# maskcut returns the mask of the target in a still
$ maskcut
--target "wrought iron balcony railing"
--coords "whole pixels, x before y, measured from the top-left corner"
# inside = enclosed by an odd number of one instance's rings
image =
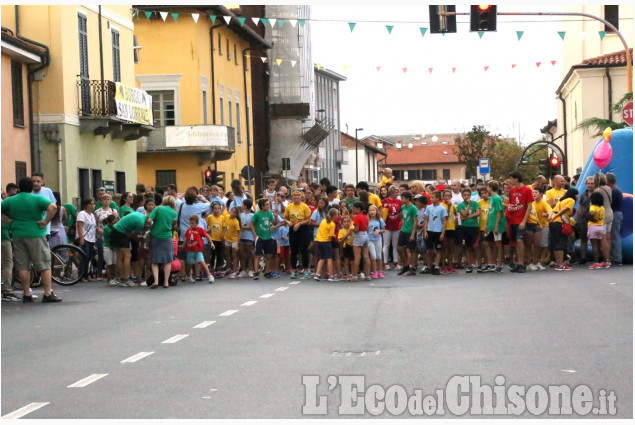
[[[101,116],[105,117],[117,115],[117,106],[115,100],[116,87],[114,82],[105,80],[103,82],[99,80],[90,80],[80,79],[77,84],[78,88],[78,100],[79,98],[78,112],[79,116]]]

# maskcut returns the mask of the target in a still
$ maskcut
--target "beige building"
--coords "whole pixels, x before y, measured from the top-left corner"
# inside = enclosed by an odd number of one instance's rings
[[[586,18],[563,21],[563,29],[566,33],[563,45],[563,73],[560,84],[556,92],[558,107],[556,142],[563,150],[568,159],[565,174],[574,175],[582,168],[590,156],[598,138],[575,128],[585,119],[596,117],[621,122],[621,116],[611,111],[613,104],[623,97],[628,90],[627,86],[626,55],[624,47],[617,34],[597,20]],[[617,26],[619,31],[627,36],[626,41],[632,45],[633,39],[633,5],[593,5],[581,6],[569,5],[562,9],[567,12],[582,12],[592,14],[607,20]],[[632,64],[632,48],[630,48],[630,59]]]

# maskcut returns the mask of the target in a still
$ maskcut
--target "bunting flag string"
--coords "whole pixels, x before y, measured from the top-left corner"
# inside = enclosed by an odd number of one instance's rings
[[[225,21],[227,25],[229,25],[231,20],[231,16],[223,16],[223,18]]]
[[[144,11],[144,13],[147,19],[150,20],[150,18],[153,13],[152,11]]]
[[[489,68],[489,66],[484,66],[484,71],[486,72]]]
[[[268,18],[260,18],[260,20],[266,28],[266,26],[269,20]]]
[[[561,38],[563,42],[565,37],[566,32],[564,31],[559,31],[558,34]]]
[[[432,74],[433,70],[433,68],[428,68],[430,74]]]
[[[298,61],[293,60],[291,61],[292,67],[296,67],[295,66],[297,62]]]
[[[356,23],[350,22],[352,23],[348,23],[349,27],[351,32],[353,32],[354,29],[356,25]]]
[[[386,25],[386,28],[389,34],[391,34],[394,27],[395,26],[390,25]]]
[[[377,72],[379,72],[381,68],[382,67],[378,66],[376,68]]]
[[[168,12],[159,12],[161,17],[163,21],[164,22],[165,22],[168,15]]]
[[[255,18],[253,17],[251,18],[255,25],[258,26],[259,22],[260,22],[260,18],[255,17],[257,18]]]
[[[484,34],[484,31],[478,31],[479,39],[483,39],[482,38]]]
[[[281,29],[284,26],[285,22],[285,20],[283,19],[278,19],[278,24]]]
[[[306,20],[304,19],[300,19],[298,22],[301,28],[302,26],[302,29],[305,25]]]
[[[456,69],[456,67],[452,67],[452,72],[455,73]]]
[[[244,26],[246,19],[245,17],[237,17],[237,18],[239,22],[241,27]]]
[[[215,24],[217,16],[215,15],[209,15],[213,25],[214,24]]]
[[[516,31],[517,36],[518,40],[519,42],[522,37],[524,33],[524,31]]]
[[[292,26],[294,29],[296,26],[298,21],[294,19],[290,19],[289,22]]]
[[[542,62],[536,62],[536,66],[539,67],[541,63]]]
[[[269,22],[271,26],[271,28],[274,28],[275,26],[275,22],[276,24],[277,19],[273,18],[271,18],[270,17]]]
[[[599,31],[600,40],[602,41],[606,34],[606,31]]]
[[[200,14],[196,13],[192,13],[192,17],[195,23],[197,23],[199,18]]]
[[[176,22],[178,18],[179,14],[177,13],[171,13],[171,15],[173,18],[174,22]]]
[[[428,29],[429,28],[420,28],[420,30],[422,37],[424,37]]]
[[[403,73],[405,74],[407,71],[407,67],[403,67],[405,68],[402,68]]]

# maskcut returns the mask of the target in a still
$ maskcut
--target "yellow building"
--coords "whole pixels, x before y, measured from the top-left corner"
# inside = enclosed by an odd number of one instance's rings
[[[204,181],[204,172],[208,167],[225,173],[222,183],[227,189],[231,180],[239,177],[243,167],[254,164],[251,107],[251,74],[246,56],[252,46],[267,46],[266,42],[248,25],[243,26],[233,17],[228,25],[224,17],[234,15],[222,6],[181,7],[177,6],[135,6],[135,36],[138,47],[138,60],[135,66],[138,87],[152,95],[155,130],[137,142],[137,169],[139,182],[162,188],[174,182],[182,193],[189,186],[201,186]]]
[[[136,145],[134,141],[151,130],[150,98],[135,87],[133,53],[133,34],[132,7],[128,5],[81,6],[12,6],[2,6],[2,26],[45,45],[50,48],[50,64],[34,75],[32,84],[33,133],[31,171],[44,172],[46,185],[61,192],[63,202],[73,201],[77,204],[80,199],[95,195],[97,187],[104,186],[117,192],[132,190],[137,182],[136,163]]]

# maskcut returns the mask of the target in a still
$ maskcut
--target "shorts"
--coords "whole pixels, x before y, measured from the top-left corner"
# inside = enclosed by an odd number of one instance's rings
[[[535,233],[537,232],[539,228],[537,223],[527,223],[525,228],[525,232],[530,232]]]
[[[408,232],[404,232],[400,231],[399,234],[397,247],[404,247],[409,250],[415,251],[417,248],[416,244],[416,240],[410,240],[411,235],[412,234]]]
[[[598,226],[600,225],[590,225],[589,227],[588,225],[587,235],[587,239],[590,240],[596,239],[595,240],[603,239],[605,235],[606,230],[604,225]]]
[[[113,228],[111,232],[111,247],[114,249],[119,249],[123,248],[130,249],[130,241],[126,234],[122,233],[117,230]]]
[[[17,238],[13,239],[13,244],[14,266],[16,270],[23,271],[30,270],[32,264],[35,270],[38,272],[51,269],[51,258],[49,246],[46,237],[42,237],[40,238]]]
[[[562,222],[551,222],[549,225],[549,232],[551,237],[550,244],[550,248],[554,251],[563,251],[566,249],[567,237],[561,234],[562,226]]]
[[[428,237],[425,241],[425,242],[427,249],[432,250],[436,252],[442,249],[442,241],[440,240],[441,234],[441,232],[435,232],[427,231]]]
[[[519,228],[520,224],[510,224],[509,227],[509,235],[511,242],[515,242],[518,240],[523,241],[525,237],[525,230]]]
[[[539,230],[541,235],[540,236],[540,248],[548,248],[549,244],[549,231],[548,227],[541,227]]]
[[[500,233],[496,234],[492,231],[486,231],[484,234],[484,240],[490,242],[502,242],[503,237],[503,233]]]
[[[244,239],[243,238],[239,239],[239,241],[240,244],[249,245],[254,245],[254,241],[249,239]]]
[[[226,240],[225,239],[224,243],[226,247],[229,247],[234,249],[238,249],[238,242],[230,242]]]
[[[331,242],[316,242],[319,253],[319,259],[322,260],[331,260],[332,258],[332,247]]]
[[[352,260],[354,259],[354,255],[352,246],[348,245],[346,246],[344,246],[342,250],[342,259],[347,260],[345,259]]]
[[[377,260],[382,259],[383,254],[382,249],[382,241],[381,239],[373,241],[369,241],[368,247],[370,260]]]
[[[362,247],[367,246],[369,245],[368,232],[364,231],[359,231],[355,233],[354,237],[353,246],[356,247]]]
[[[275,255],[277,252],[277,242],[273,239],[265,240],[259,237],[255,245],[255,256],[271,255]]]
[[[186,254],[186,264],[191,265],[201,262],[204,262],[204,257],[202,252],[200,251],[188,251]]]
[[[114,249],[106,247],[104,247],[103,250],[103,255],[106,266],[111,266],[115,264],[116,262],[116,253]]]
[[[466,247],[473,247],[478,245],[479,240],[480,232],[478,227],[462,226],[460,229],[459,242],[461,246]]]
[[[457,234],[456,230],[446,230],[444,237],[445,240],[456,240]]]

